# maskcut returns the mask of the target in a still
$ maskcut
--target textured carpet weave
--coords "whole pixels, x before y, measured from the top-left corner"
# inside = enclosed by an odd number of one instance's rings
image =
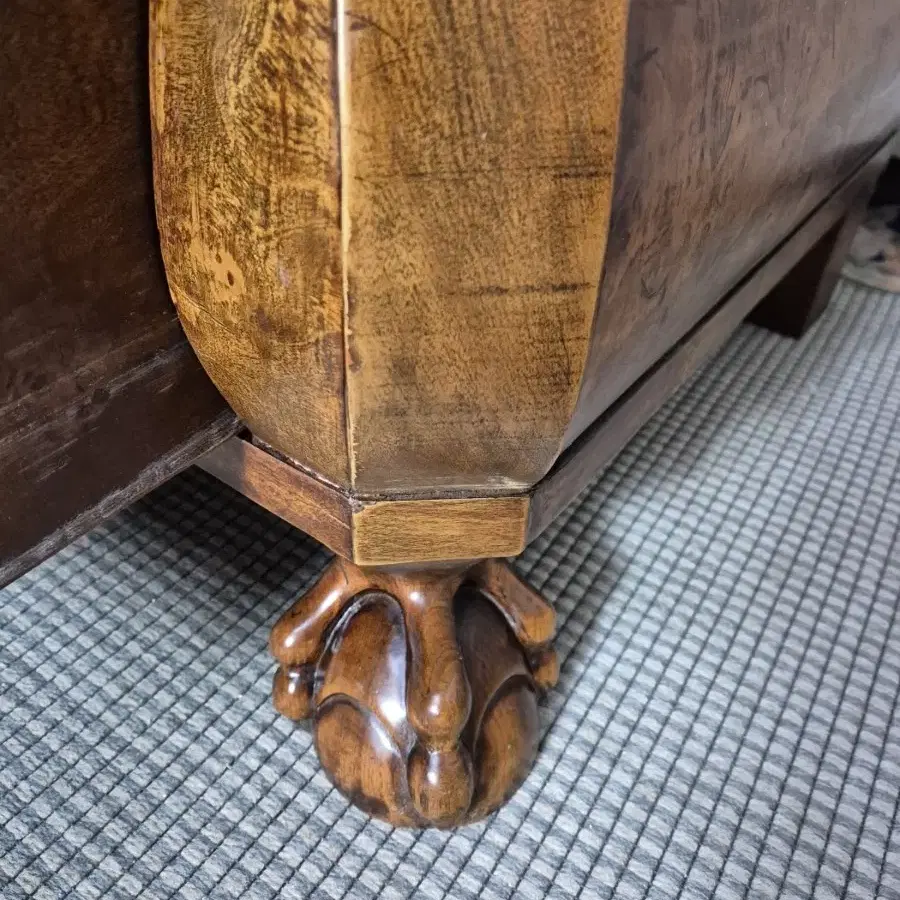
[[[269,626],[328,560],[319,546],[200,473],[191,472],[170,483],[0,593],[0,897],[13,898],[456,898],[900,897],[900,620],[900,298],[843,284],[823,321],[799,344],[748,326],[635,439],[611,467],[519,561],[522,572],[559,610],[562,675],[544,710],[545,740],[534,772],[510,804],[486,823],[452,833],[391,831],[348,806],[319,771],[308,733],[275,716],[268,699],[273,666],[265,651]]]

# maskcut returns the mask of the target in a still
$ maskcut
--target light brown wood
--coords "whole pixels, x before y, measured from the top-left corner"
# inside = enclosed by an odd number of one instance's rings
[[[606,242],[622,82],[627,2],[623,0],[454,0],[438,3],[411,3],[406,0],[347,0],[341,117],[348,315],[348,404],[355,489],[359,494],[491,487],[526,489],[543,475],[555,459],[578,394]]]
[[[327,0],[157,0],[151,3],[151,97],[157,213],[170,290],[189,339],[215,384],[256,435],[335,482],[349,483],[344,398],[344,295],[339,174],[337,89],[332,3]]]
[[[210,375],[256,435],[285,455],[363,498],[431,490],[525,490],[545,473],[560,450],[582,377],[606,243],[622,84],[627,0],[459,0],[430,4],[393,0],[295,3],[291,0],[154,0],[151,45],[158,214],[167,270],[184,327]]]
[[[396,0],[152,0],[152,90],[159,221],[173,296],[197,353],[261,446],[233,443],[204,462],[209,470],[368,569],[340,560],[275,629],[276,705],[292,717],[314,716],[318,752],[336,784],[363,807],[398,824],[458,824],[494,809],[524,775],[537,735],[534,689],[555,679],[550,611],[503,566],[475,558],[515,555],[560,512],[757,304],[847,214],[850,184],[896,125],[900,8],[880,0],[695,0],[448,0],[427,4]]]
[[[0,383],[0,588],[162,482],[237,429],[237,419],[203,372],[179,325],[169,297],[154,217],[146,53],[148,24],[146,4],[128,0],[67,0],[52,2],[0,1]]]
[[[784,11],[776,0],[676,4],[659,0],[456,0],[430,5],[391,0],[343,0],[335,9],[320,0],[300,5],[283,0],[154,0],[152,34],[154,138],[159,218],[168,273],[187,330],[212,376],[257,436],[289,459],[358,498],[523,492],[538,482],[559,455],[788,237],[894,128],[900,13],[880,0],[789,2]]]
[[[482,498],[393,500],[362,504],[353,514],[353,559],[360,565],[389,565],[446,560],[469,559],[492,556],[516,556],[525,549],[529,504],[528,495]]]
[[[337,558],[312,588],[275,624],[269,645],[280,666],[272,689],[276,709],[293,719],[314,718],[316,745],[324,768],[338,788],[365,811],[399,825],[448,827],[481,819],[510,797],[525,777],[536,753],[539,731],[536,694],[555,683],[558,671],[555,653],[549,645],[554,629],[553,609],[498,560],[411,570],[362,569]]]
[[[514,556],[543,531],[613,458],[675,391],[726,341],[741,322],[843,219],[872,184],[897,143],[892,138],[870,157],[730,294],[600,418],[561,457],[548,475],[527,492],[485,497],[412,497],[401,500],[360,501],[237,437],[202,459],[201,466],[271,511],[297,525],[339,553],[361,565],[392,565],[431,561]],[[795,301],[802,304],[819,294],[817,285],[809,279]]]
[[[490,556],[515,556],[525,548],[529,502],[528,495],[469,498],[396,500],[363,502],[318,479],[288,461],[253,444],[245,437],[234,437],[196,461],[198,466],[276,515],[316,538],[335,552],[363,566],[388,566],[452,560],[469,560]]]

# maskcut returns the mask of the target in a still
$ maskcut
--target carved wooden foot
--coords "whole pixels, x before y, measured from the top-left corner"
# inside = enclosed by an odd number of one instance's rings
[[[269,646],[280,665],[272,688],[276,710],[295,720],[312,718],[319,757],[333,783],[360,808],[395,825],[449,827],[481,819],[508,800],[524,779],[535,757],[539,735],[537,693],[555,683],[559,670],[551,645],[555,618],[552,608],[502,561],[492,560],[414,571],[365,570],[337,557],[318,581],[275,625]]]

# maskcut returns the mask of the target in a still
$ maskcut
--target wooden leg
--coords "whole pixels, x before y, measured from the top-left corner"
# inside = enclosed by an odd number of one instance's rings
[[[358,807],[395,825],[450,827],[481,819],[508,800],[527,775],[536,753],[539,736],[537,694],[555,683],[558,672],[555,652],[549,647],[555,625],[553,609],[499,560],[438,566],[410,571],[364,569],[337,557],[318,581],[274,626],[269,647],[280,665],[273,686],[275,709],[294,720],[312,718],[319,757],[332,782]]]
[[[748,318],[750,322],[788,336],[799,338],[814,324],[824,311],[836,286],[843,263],[848,253],[855,234],[864,219],[873,184],[865,185],[850,209],[807,253],[755,309]]]

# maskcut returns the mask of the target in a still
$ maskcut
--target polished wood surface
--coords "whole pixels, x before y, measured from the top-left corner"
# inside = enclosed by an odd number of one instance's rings
[[[286,459],[256,445],[244,436],[231,439],[196,461],[197,465],[276,515],[307,532],[335,552],[363,566],[401,565],[436,561],[467,560],[487,556],[515,556],[525,548],[529,502],[527,495],[441,499],[425,497],[407,500],[361,501],[336,487],[323,482]]]
[[[213,378],[260,439],[281,455],[363,501],[433,494],[445,496],[526,492],[546,474],[561,453],[786,240],[889,135],[897,123],[899,8],[879,0],[744,0],[674,5],[666,0],[529,0],[516,4],[454,0],[439,6],[384,0],[350,0],[333,21],[331,4],[276,0],[153,0],[152,73],[159,222],[172,290],[188,333]]]
[[[570,443],[657,361],[756,266],[897,127],[900,104],[900,5],[882,0],[731,0],[699,0],[689,4],[660,0],[631,0],[623,112],[608,249],[582,392],[566,438]]]
[[[152,33],[154,134],[159,222],[172,292],[188,335],[213,379],[258,437],[303,466],[365,498],[429,490],[524,489],[540,478],[559,452],[582,376],[606,241],[622,83],[627,2],[617,0],[453,0],[440,4],[411,4],[402,0],[349,0],[333,24],[333,4],[322,0],[301,4],[277,0],[154,0]]]
[[[834,285],[841,248],[860,213],[861,200],[870,193],[895,144],[892,139],[868,159],[773,252],[640,379],[561,456],[548,475],[527,492],[440,500],[428,495],[400,500],[361,501],[239,437],[217,448],[199,462],[207,471],[279,516],[302,528],[338,553],[362,565],[391,565],[489,556],[515,556],[537,537],[613,458],[674,392],[712,356],[759,303],[774,304],[778,317],[765,309],[756,320],[773,327],[780,323],[809,323]]]
[[[146,8],[133,0],[63,0],[53,4],[6,0],[0,5],[0,359],[0,584],[13,578],[157,484],[235,430],[237,420],[202,371],[184,337],[169,299],[154,219],[146,48]]]
[[[365,811],[397,825],[448,827],[482,819],[509,798],[525,778],[535,755],[539,734],[537,693],[555,683],[559,669],[550,643],[555,629],[551,607],[499,560],[408,570],[361,569],[337,557],[321,578],[274,627],[269,645],[280,666],[272,689],[277,710],[293,719],[313,718],[317,749],[326,772],[339,789]]]
[[[343,554],[273,631],[276,707],[293,718],[313,718],[319,754],[334,783],[359,806],[396,824],[449,826],[478,819],[509,796],[530,766],[538,734],[534,691],[555,679],[551,609],[494,558],[520,553],[788,273],[805,270],[807,285],[784,302],[808,322],[825,296],[824,246],[843,241],[840,226],[898,122],[900,7],[875,0],[699,0],[691,4],[654,0],[451,0],[435,5],[378,0],[296,4],[281,0],[152,0],[151,71],[158,222],[174,301],[198,356],[251,431],[205,458],[205,468]]]

